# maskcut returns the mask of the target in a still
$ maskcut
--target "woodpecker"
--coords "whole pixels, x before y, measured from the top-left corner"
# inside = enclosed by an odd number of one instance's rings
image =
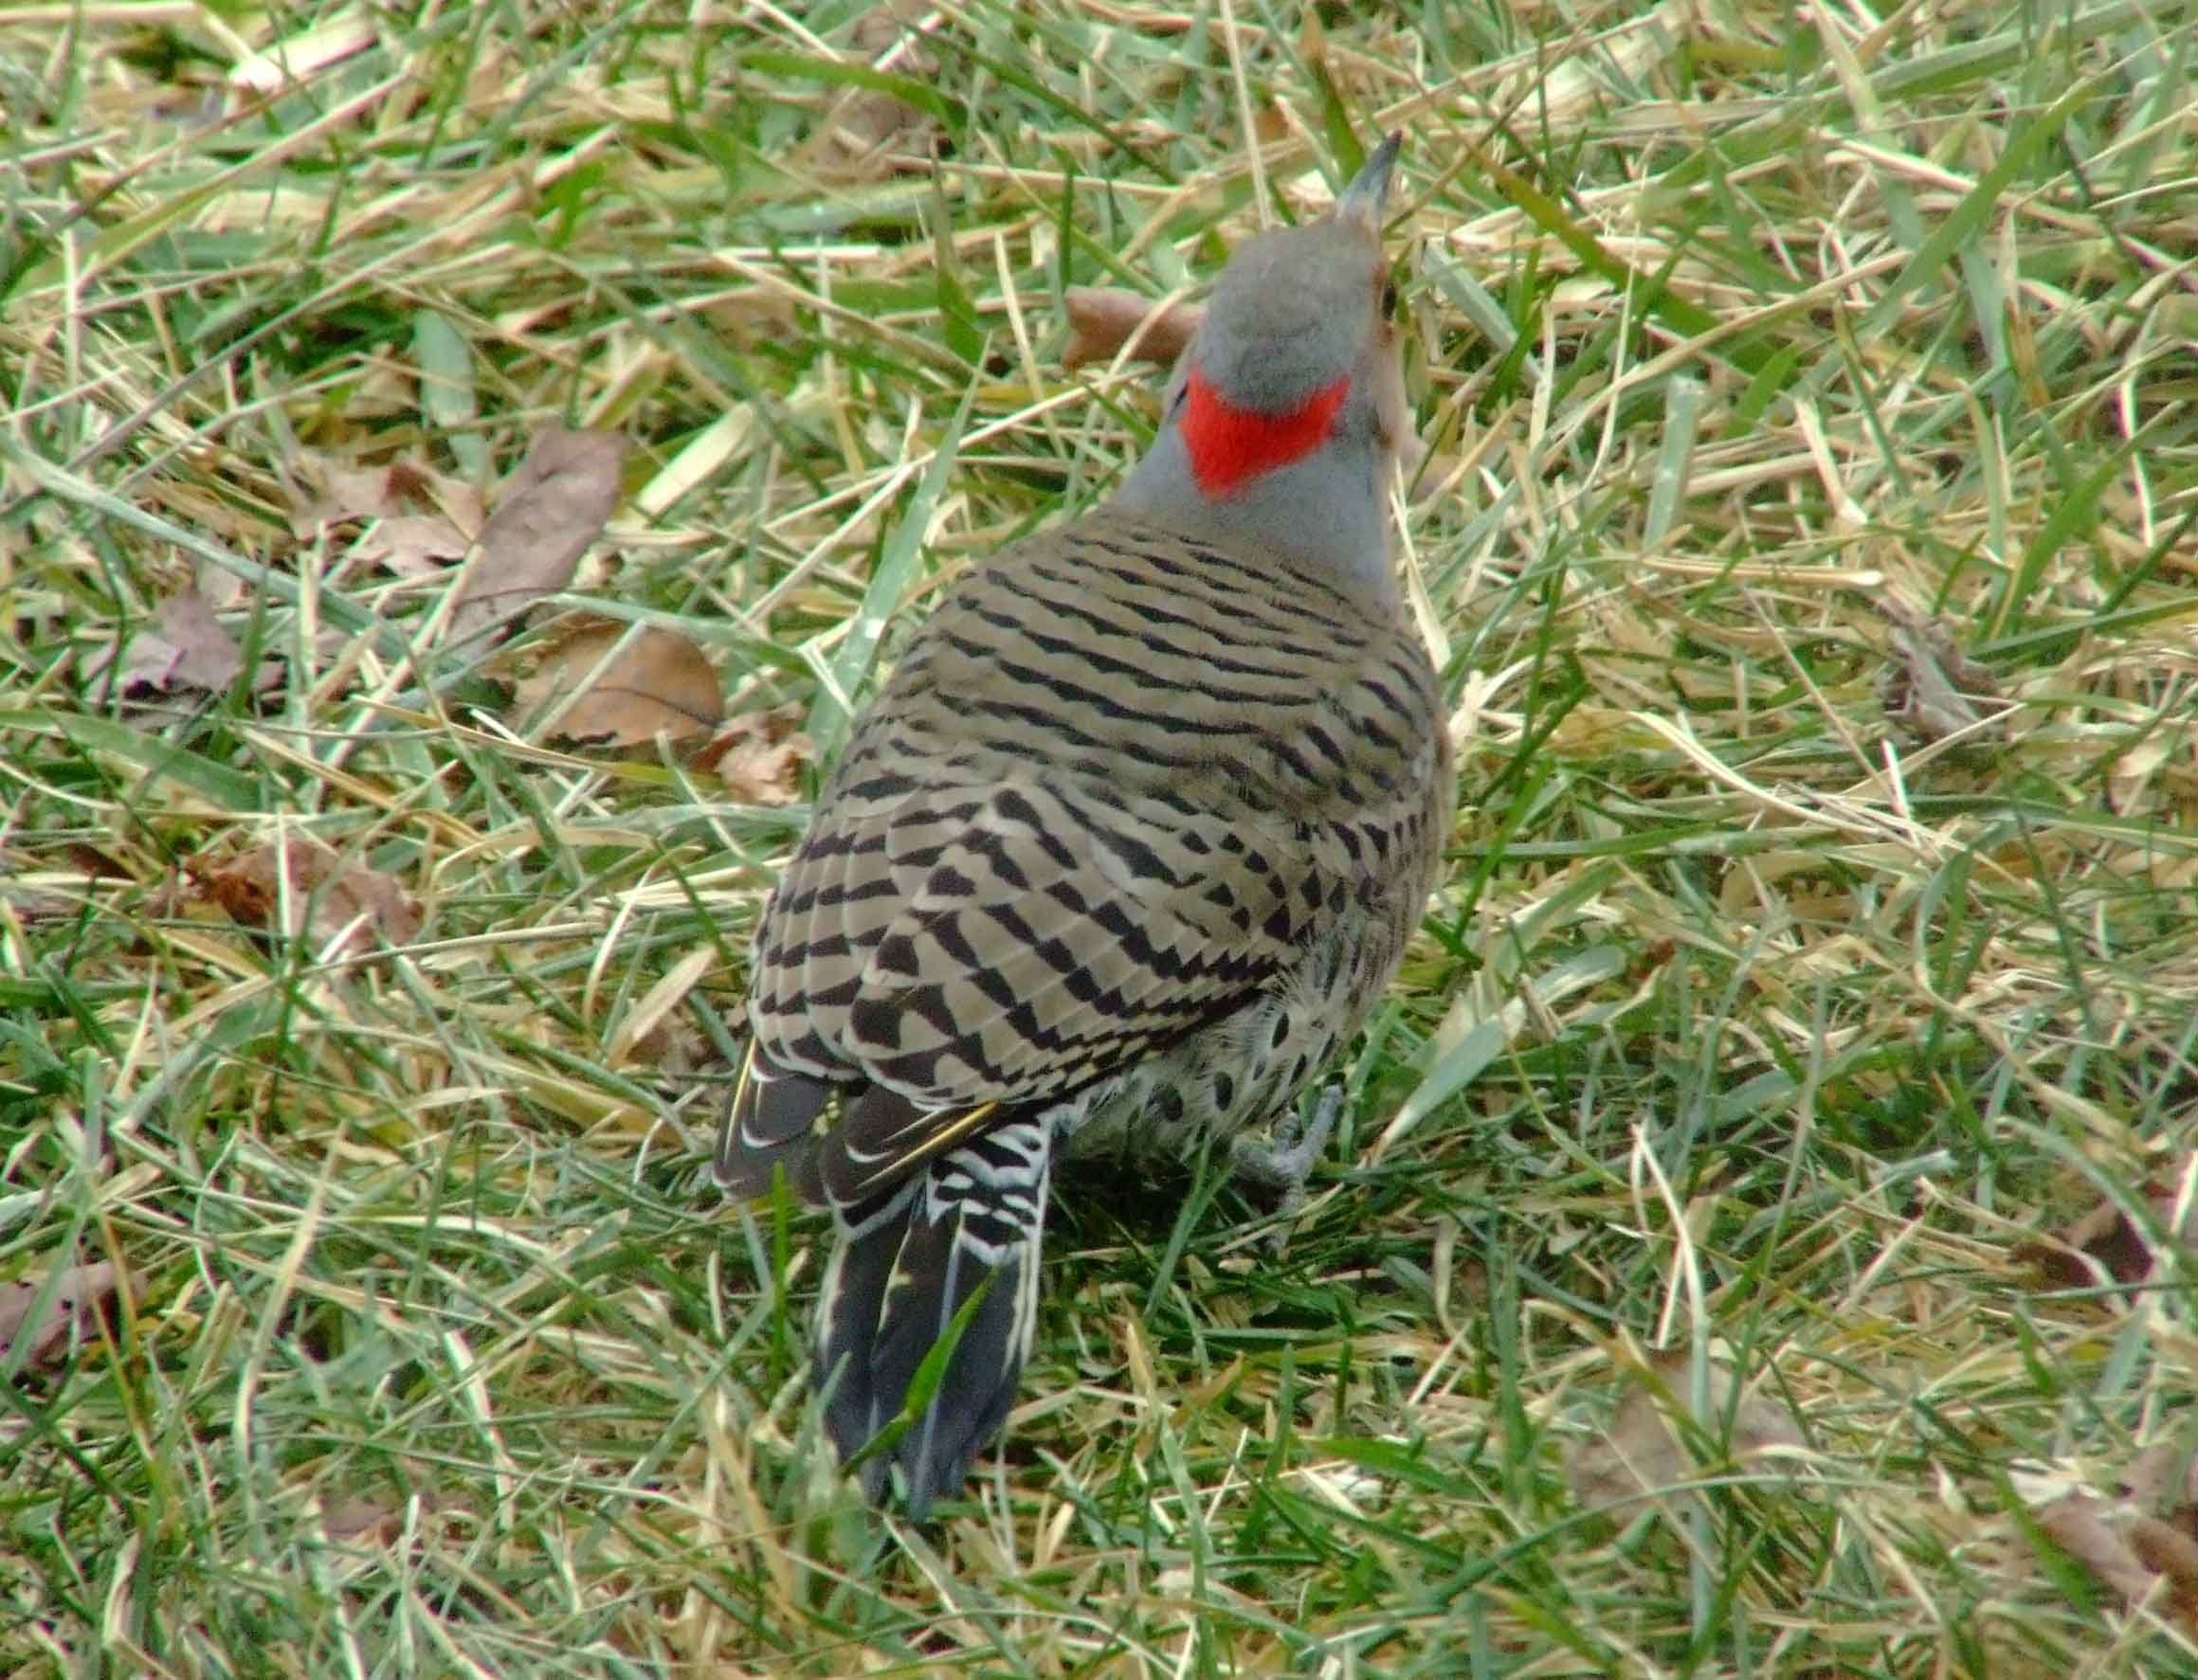
[[[987,557],[948,591],[854,728],[754,939],[748,1050],[716,1152],[717,1179],[739,1197],[767,1193],[777,1174],[833,1220],[812,1354],[828,1432],[845,1458],[902,1419],[918,1369],[944,1335],[959,1332],[929,1403],[859,1471],[873,1500],[899,1475],[912,1517],[956,1490],[1008,1415],[1034,1333],[1044,1225],[1055,1162],[1098,1153],[1180,1159],[1219,1144],[1254,1184],[1293,1196],[1327,1138],[1338,1093],[1300,1126],[1294,1104],[1390,983],[1436,878],[1455,783],[1434,669],[1401,600],[1389,551],[1388,486],[1408,426],[1379,228],[1401,137],[1390,136],[1321,220],[1255,237],[1230,258],[1168,388],[1155,442],[1108,501]]]

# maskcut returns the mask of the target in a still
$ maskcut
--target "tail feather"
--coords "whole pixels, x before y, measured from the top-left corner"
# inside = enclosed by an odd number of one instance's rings
[[[1048,1126],[1033,1118],[1008,1124],[945,1156],[875,1200],[845,1211],[820,1307],[813,1372],[820,1385],[830,1384],[825,1421],[843,1457],[853,1455],[902,1415],[924,1361],[979,1291],[983,1291],[923,1411],[891,1445],[861,1467],[866,1494],[879,1497],[893,1465],[902,1470],[910,1516],[922,1521],[935,1498],[952,1494],[1007,1418],[1034,1331],[1039,1261],[1050,1165]]]
[[[817,1314],[812,1359],[812,1382],[826,1395],[825,1424],[843,1460],[866,1444],[894,1415],[881,1409],[872,1373],[871,1346],[876,1337],[881,1308],[890,1287],[913,1201],[922,1189],[922,1180],[911,1178],[865,1204],[839,1216],[842,1228],[827,1262]],[[865,1495],[875,1502],[882,1492],[888,1467],[882,1456],[865,1461],[858,1470]]]

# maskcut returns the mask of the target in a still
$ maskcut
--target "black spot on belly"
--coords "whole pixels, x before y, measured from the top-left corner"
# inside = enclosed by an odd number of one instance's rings
[[[1225,1072],[1214,1074],[1212,1083],[1213,1099],[1217,1112],[1226,1114],[1233,1109],[1234,1084],[1232,1076]]]

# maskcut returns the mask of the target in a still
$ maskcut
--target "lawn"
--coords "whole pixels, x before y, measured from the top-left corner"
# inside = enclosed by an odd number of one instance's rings
[[[2198,1662],[2198,9],[2186,0],[1337,7],[1033,3],[297,7],[0,5],[0,1665],[7,1675],[2084,1676],[2191,1674]],[[1319,212],[1361,149],[1406,132],[1391,232],[1420,458],[1398,489],[1398,564],[1442,674],[1462,770],[1446,875],[1390,998],[1340,1063],[1346,1118],[1294,1219],[1244,1201],[1210,1164],[1157,1185],[1092,1172],[1061,1183],[1037,1345],[1005,1446],[928,1528],[864,1507],[820,1440],[803,1368],[813,1222],[787,1205],[726,1205],[705,1160],[737,1047],[747,937],[849,715],[946,583],[994,547],[1101,498],[1153,432],[1158,375],[1128,352],[1064,367],[1071,287],[1191,301],[1247,232]]]

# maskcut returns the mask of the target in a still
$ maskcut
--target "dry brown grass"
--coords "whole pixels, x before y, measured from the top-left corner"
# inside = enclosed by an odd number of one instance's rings
[[[2071,1488],[2103,1495],[2103,1528],[2188,1507],[2198,1380],[2189,1248],[2198,1029],[2198,232],[2188,4],[1844,9],[1553,3],[1507,10],[951,5],[227,12],[148,3],[0,7],[1,590],[0,1281],[113,1261],[123,1298],[11,1345],[0,1436],[0,1670],[27,1673],[1571,1674],[2169,1675],[2198,1660],[2189,1598],[2043,1519]],[[928,1534],[866,1511],[830,1470],[800,1382],[805,1226],[718,1205],[701,1172],[754,914],[804,815],[674,751],[630,760],[530,739],[479,652],[430,633],[456,570],[405,517],[460,520],[554,422],[623,434],[626,499],[563,600],[701,646],[740,717],[793,704],[825,749],[904,628],[970,557],[1104,493],[1152,424],[1146,369],[1061,370],[1064,288],[1193,289],[1246,228],[1320,204],[1341,122],[1408,130],[1404,253],[1411,394],[1430,457],[1406,504],[1405,563],[1455,700],[1465,786],[1450,876],[1392,1002],[1349,1061],[1349,1132],[1279,1260],[1255,1215],[1202,1173],[1156,1218],[1104,1183],[1068,1188],[1026,1402],[967,1505]],[[116,696],[99,661],[194,586],[272,684]],[[2128,1211],[2149,1274],[2055,1282],[2017,1246],[2102,1199]],[[1694,1489],[1592,1500],[1628,1382],[1695,1418],[1654,1462]],[[344,916],[265,860],[302,837],[418,906],[416,929],[354,894]],[[399,461],[419,492],[330,526],[302,516],[336,471]]]

